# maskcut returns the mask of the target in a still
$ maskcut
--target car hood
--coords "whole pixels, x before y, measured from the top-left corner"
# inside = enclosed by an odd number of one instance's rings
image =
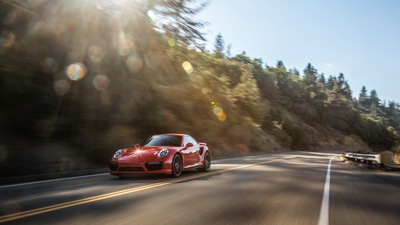
[[[165,148],[166,148],[169,150],[175,149],[177,148],[173,148],[164,146],[142,146],[139,148],[130,148],[122,149],[123,153],[118,157],[118,161],[130,161],[135,158],[137,159],[149,157],[154,156],[156,156],[159,151]]]

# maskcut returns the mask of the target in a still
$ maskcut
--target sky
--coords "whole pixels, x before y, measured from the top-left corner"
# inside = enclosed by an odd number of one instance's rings
[[[353,97],[358,98],[363,85],[369,92],[375,88],[381,100],[400,102],[400,47],[400,0],[211,0],[209,6],[202,11],[196,18],[209,23],[203,30],[206,34],[208,50],[213,50],[216,36],[221,33],[226,47],[231,44],[231,55],[241,54],[244,50],[249,58],[261,58],[267,65],[275,67],[278,60],[282,60],[287,69],[296,68],[302,73],[307,64],[311,63],[320,73],[324,73],[326,78],[330,75],[336,76],[343,73],[353,92]]]

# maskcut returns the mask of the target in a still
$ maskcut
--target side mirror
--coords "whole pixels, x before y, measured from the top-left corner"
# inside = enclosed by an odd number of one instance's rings
[[[140,144],[136,143],[134,146],[134,148],[137,149],[135,150],[140,149]]]
[[[185,149],[189,148],[194,146],[193,143],[187,143],[185,147]]]

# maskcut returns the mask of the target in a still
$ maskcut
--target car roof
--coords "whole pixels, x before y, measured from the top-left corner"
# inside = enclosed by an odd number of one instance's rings
[[[172,136],[190,136],[190,135],[179,133],[165,133],[163,134],[157,134],[152,136],[156,136],[169,135]]]

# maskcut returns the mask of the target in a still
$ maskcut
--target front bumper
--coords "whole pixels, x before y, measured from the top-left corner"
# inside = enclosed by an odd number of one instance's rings
[[[172,170],[171,169],[171,163],[168,163],[168,161],[155,161],[139,163],[135,163],[119,162],[115,160],[111,160],[109,164],[110,174],[120,176],[118,175],[139,174],[171,174]]]

